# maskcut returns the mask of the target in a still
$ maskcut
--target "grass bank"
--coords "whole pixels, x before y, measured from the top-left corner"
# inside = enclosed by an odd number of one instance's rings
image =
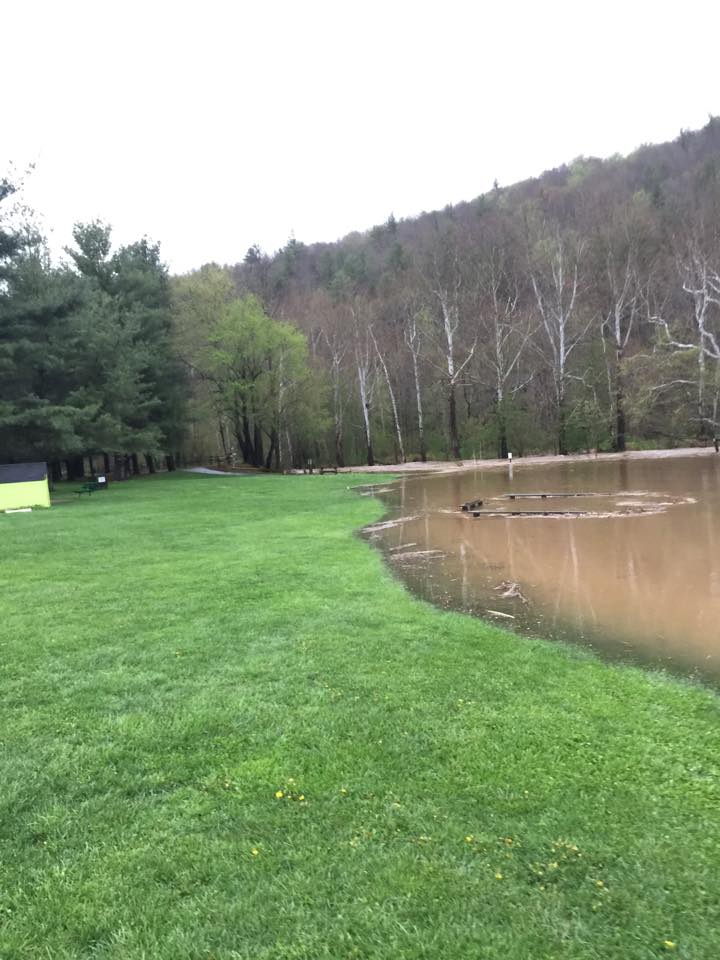
[[[503,958],[717,958],[720,924],[719,705],[715,694],[547,644],[515,637],[462,615],[442,612],[413,599],[392,578],[378,555],[351,531],[381,515],[378,502],[347,492],[348,476],[222,478],[179,475],[138,480],[51,511],[0,517],[0,784],[0,956],[2,960],[111,958],[115,960],[316,960],[320,958]]]

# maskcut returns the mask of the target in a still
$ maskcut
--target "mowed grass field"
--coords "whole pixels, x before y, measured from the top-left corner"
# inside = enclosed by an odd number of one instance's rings
[[[521,639],[462,615],[440,611],[413,599],[392,577],[378,554],[352,532],[381,515],[379,502],[348,490],[348,476],[215,478],[179,474],[132,481],[49,511],[0,517],[0,959],[5,960],[111,958],[115,960],[271,960],[456,958],[644,960],[668,956],[713,960],[720,955],[720,702],[714,693],[540,641]]]

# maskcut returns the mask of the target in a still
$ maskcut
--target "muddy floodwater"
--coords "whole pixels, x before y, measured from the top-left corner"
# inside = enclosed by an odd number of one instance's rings
[[[399,577],[417,594],[440,605],[463,610],[521,632],[586,644],[609,658],[662,666],[673,671],[720,682],[720,455],[698,457],[526,465],[516,461],[511,468],[409,477],[397,481],[379,493],[390,509],[384,522],[368,528],[365,534],[382,550]],[[479,500],[465,512],[459,506]],[[552,494],[547,499],[527,494]]]

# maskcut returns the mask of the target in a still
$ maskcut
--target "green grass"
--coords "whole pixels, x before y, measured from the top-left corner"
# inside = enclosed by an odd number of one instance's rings
[[[579,651],[515,637],[471,618],[438,610],[411,598],[354,530],[382,514],[378,502],[347,491],[347,476],[211,478],[178,475],[138,480],[48,511],[0,517],[0,956],[3,960],[109,958],[116,960],[248,960],[529,958],[717,958],[720,940],[719,701],[714,693],[637,670],[604,664]]]

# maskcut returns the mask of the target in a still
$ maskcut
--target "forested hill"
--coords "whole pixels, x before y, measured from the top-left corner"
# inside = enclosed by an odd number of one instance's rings
[[[638,193],[646,197],[655,209],[683,215],[689,200],[704,203],[702,194],[718,178],[720,159],[720,118],[712,118],[701,131],[682,131],[677,139],[666,143],[644,145],[627,157],[616,155],[607,159],[582,156],[569,163],[513,185],[494,189],[471,200],[399,221],[391,213],[387,221],[363,232],[355,232],[336,242],[305,244],[293,239],[273,257],[267,257],[255,246],[235,268],[237,276],[247,282],[247,270],[256,271],[258,285],[272,298],[282,296],[288,285],[306,290],[342,284],[346,278],[363,280],[374,291],[381,276],[406,265],[409,257],[423,250],[433,235],[448,230],[459,232],[470,243],[493,226],[498,217],[522,218],[533,208],[571,228],[597,229],[610,208],[624,205]]]
[[[156,245],[144,239],[114,250],[107,224],[77,224],[66,264],[53,264],[37,231],[7,214],[17,185],[0,180],[0,461],[46,459],[59,477],[63,460],[70,474],[80,474],[94,455],[120,475],[155,466],[160,455],[197,461],[213,457],[275,469],[314,463],[396,462],[400,460],[691,444],[713,440],[720,420],[720,118],[712,118],[700,132],[684,132],[672,143],[642,147],[627,158],[581,159],[514,186],[496,188],[474,200],[407,220],[394,219],[336,242],[307,245],[294,239],[272,257],[253,247],[235,267],[208,266],[171,278]]]
[[[720,194],[720,120],[712,118],[703,130],[683,133],[673,142],[642,147],[627,158],[581,158],[541,176],[414,219],[387,222],[332,244],[305,245],[293,239],[272,258],[253,248],[232,272],[239,289],[253,290],[273,315],[289,321],[306,333],[314,362],[327,381],[334,429],[324,448],[337,460],[434,456],[503,455],[509,447],[517,452],[693,443],[713,435],[718,422],[718,277],[720,270],[717,211]]]

